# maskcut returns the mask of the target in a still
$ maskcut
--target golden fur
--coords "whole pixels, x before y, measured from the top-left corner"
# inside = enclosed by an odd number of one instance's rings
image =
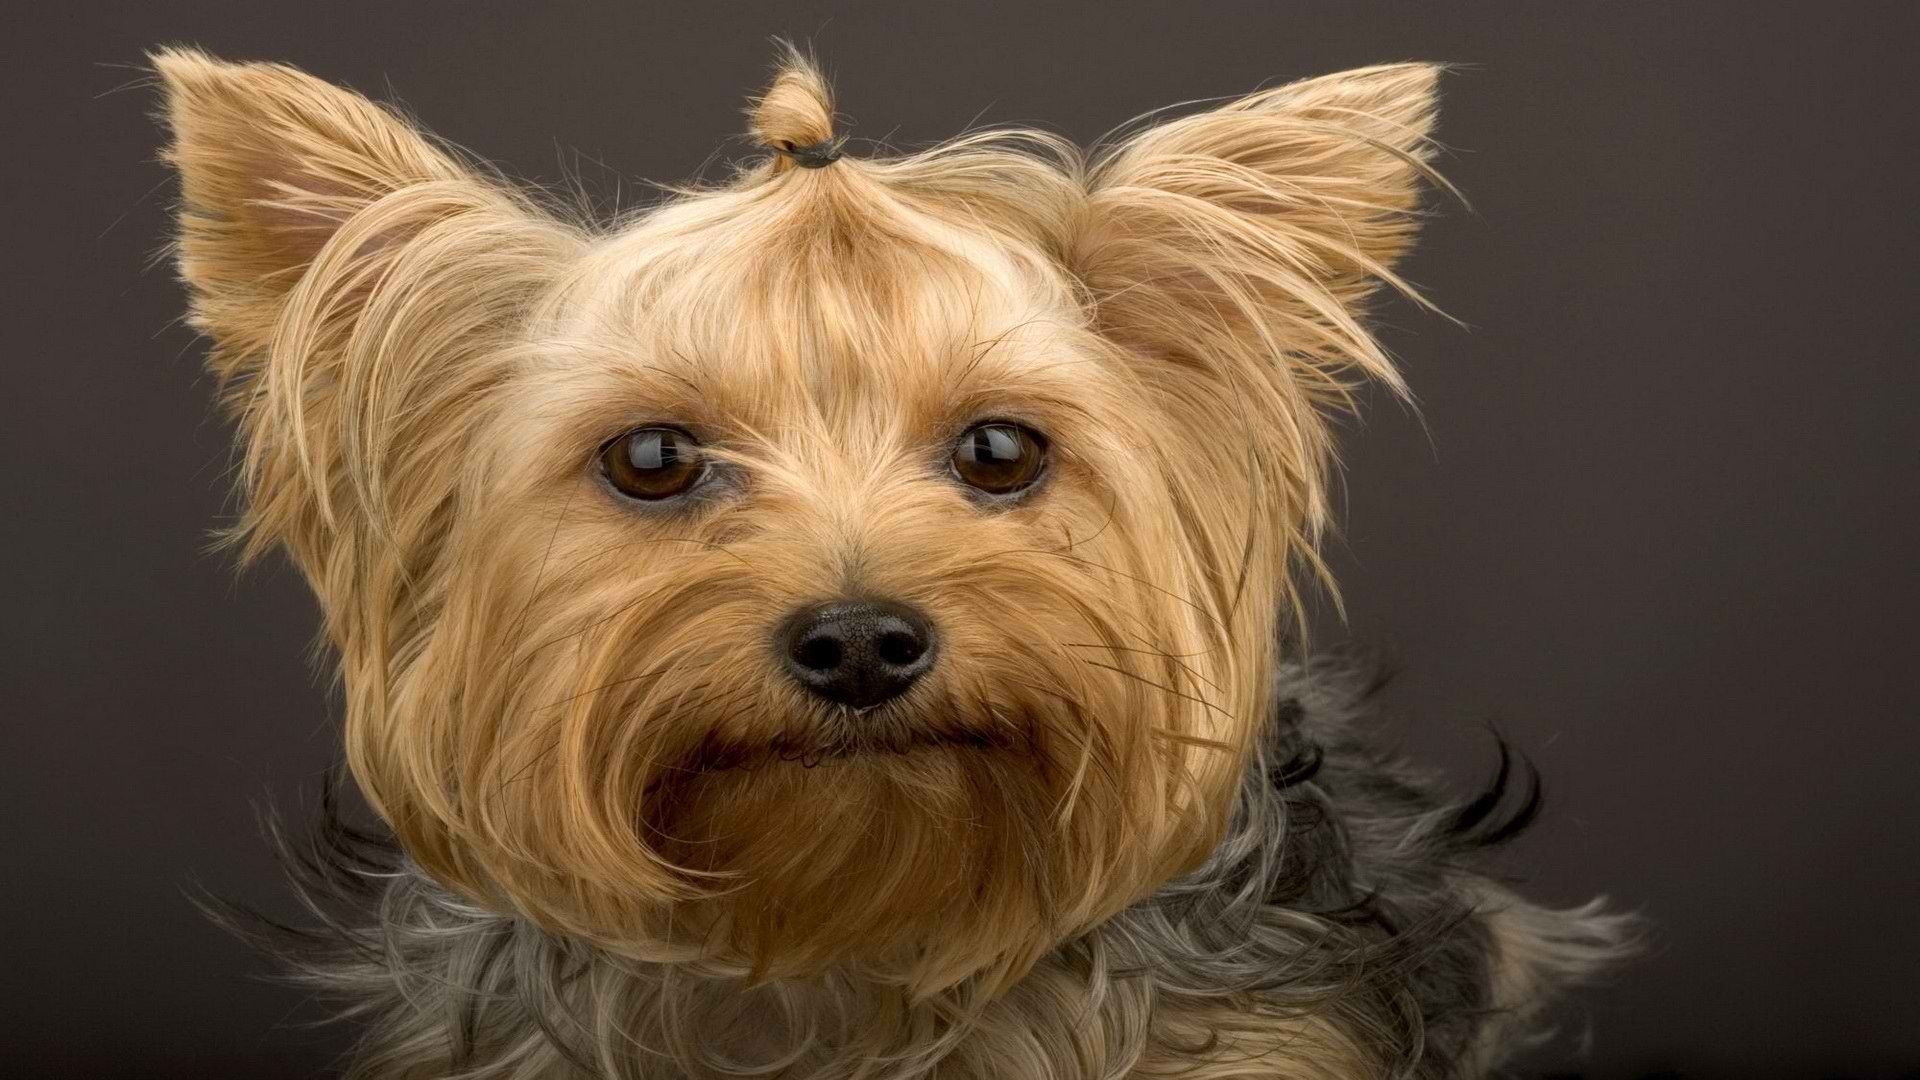
[[[424,871],[468,900],[631,959],[769,979],[851,971],[914,1002],[941,996],[957,1016],[1046,990],[1048,952],[1200,863],[1219,841],[1269,709],[1276,651],[1328,517],[1331,423],[1356,377],[1401,384],[1361,313],[1411,239],[1431,145],[1436,68],[1402,63],[1296,83],[1139,131],[1091,155],[1035,131],[977,133],[920,153],[802,168],[781,152],[609,227],[572,221],[367,99],[278,64],[230,64],[178,48],[155,54],[182,192],[179,262],[244,446],[245,513],[234,533],[250,555],[283,545],[318,595],[346,691],[346,753],[359,786]],[[767,661],[770,627],[796,604],[845,594],[896,597],[924,608],[945,636],[938,671],[861,725],[808,699]],[[1132,1076],[1366,1076],[1370,1051],[1322,1021],[1223,1004],[1216,1015],[1162,1014],[1158,1026],[1219,1036],[1205,1060],[1166,1049],[1195,1039],[1153,1036]],[[693,504],[668,511],[622,502],[588,468],[599,446],[627,429],[662,421],[694,432],[722,480]],[[943,446],[980,418],[1013,418],[1046,432],[1057,453],[1043,491],[1016,506],[985,512],[938,471]],[[834,139],[832,99],[814,67],[792,55],[751,113],[754,134],[775,151]],[[997,1074],[1024,1076],[1015,1032]]]

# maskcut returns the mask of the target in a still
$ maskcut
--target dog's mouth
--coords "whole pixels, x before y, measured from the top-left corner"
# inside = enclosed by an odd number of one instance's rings
[[[849,710],[823,729],[783,734],[758,745],[743,745],[710,738],[694,750],[683,767],[692,772],[705,773],[734,771],[786,764],[809,768],[870,758],[904,757],[923,753],[1009,750],[1019,743],[1014,733],[964,725],[932,726],[869,723],[873,710]]]

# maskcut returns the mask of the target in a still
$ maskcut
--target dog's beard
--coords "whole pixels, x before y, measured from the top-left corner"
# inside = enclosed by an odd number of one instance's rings
[[[841,962],[862,963],[898,974],[923,987],[945,985],[979,971],[1014,978],[1059,938],[1133,898],[1113,891],[1153,876],[1143,862],[1158,855],[1140,844],[1154,826],[1140,812],[1167,797],[1153,783],[1175,762],[1140,731],[1118,736],[1092,722],[1083,702],[1059,695],[1039,701],[937,698],[929,707],[827,712],[758,746],[707,740],[648,789],[642,813],[651,846],[669,862],[720,886],[714,896],[679,908],[676,937],[722,941],[759,975],[800,974]]]
[[[697,957],[764,976],[809,975],[836,963],[858,963],[925,991],[976,976],[1000,985],[1022,975],[1051,945],[1119,909],[1194,857],[1213,833],[1204,822],[1177,821],[1183,803],[1191,812],[1208,801],[1169,789],[1184,773],[1179,742],[1159,738],[1166,697],[1118,676],[1024,697],[940,698],[924,709],[890,706],[863,715],[722,717],[702,706],[743,700],[739,692],[676,693],[677,709],[609,716],[599,707],[562,728],[550,752],[527,743],[493,755],[481,786],[491,793],[490,836],[418,845],[429,868],[540,921],[645,959]],[[570,739],[566,731],[599,731],[600,738]]]
[[[915,972],[917,982],[943,985],[971,972],[984,952],[1021,971],[1032,960],[1017,945],[1053,940],[1057,921],[1085,908],[1071,853],[1076,846],[1110,847],[1118,836],[1076,837],[1049,819],[1057,803],[1039,769],[1012,749],[932,745],[911,752],[852,755],[814,765],[776,760],[752,769],[699,774],[665,787],[656,825],[660,853],[692,873],[716,873],[727,885],[718,897],[683,907],[684,931],[704,937],[718,933],[760,974],[801,974],[844,960]]]
[[[604,559],[581,561],[580,584],[566,571],[450,604],[450,622],[401,686],[387,723],[350,728],[356,771],[415,858],[441,881],[480,901],[639,959],[699,961],[775,978],[852,962],[923,992],[973,977],[1004,986],[1065,937],[1110,915],[1203,855],[1219,832],[1226,798],[1203,774],[1233,780],[1232,738],[1190,690],[1240,682],[1216,666],[1208,678],[1190,667],[1226,654],[1218,641],[1195,641],[1176,607],[1120,595],[1102,607],[1100,589],[1038,556],[1023,575],[941,593],[947,645],[942,668],[902,698],[860,714],[813,700],[769,662],[763,587],[738,559],[700,553],[675,564],[683,572],[612,593],[591,584]]]

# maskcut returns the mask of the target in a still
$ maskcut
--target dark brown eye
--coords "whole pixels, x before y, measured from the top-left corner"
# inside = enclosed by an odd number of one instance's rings
[[[700,480],[705,470],[698,453],[697,444],[686,432],[666,427],[647,427],[632,431],[612,441],[602,450],[601,463],[607,479],[621,493],[640,500],[660,500],[684,493]]]
[[[964,433],[953,451],[951,462],[955,475],[968,486],[990,495],[1010,495],[1029,487],[1040,478],[1046,463],[1046,440],[1036,432],[1012,423],[994,422],[977,425]]]

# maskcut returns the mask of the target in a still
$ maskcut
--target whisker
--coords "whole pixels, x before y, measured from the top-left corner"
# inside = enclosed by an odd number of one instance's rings
[[[1196,601],[1164,588],[1148,580],[1096,561],[1057,550],[1038,548],[1012,548],[1003,550],[1000,554],[1037,554],[1063,559],[1125,578],[1186,605],[1203,615],[1218,628],[1224,628],[1217,618],[1205,607]]]
[[[1112,651],[1151,655],[1176,663],[1185,673],[1219,692],[1224,692],[1223,688],[1217,683],[1201,675],[1189,665],[1179,662],[1184,657],[1196,657],[1210,655],[1219,652],[1217,648],[1182,654],[1177,654],[1149,648],[1139,648],[1098,643],[1070,643],[1062,643],[1062,647],[1071,648],[1098,648]]]
[[[1215,704],[1197,696],[1157,683],[1138,674],[1116,666],[1080,658],[1081,662],[1090,666],[1115,672],[1161,691],[1194,703],[1213,711],[1230,720],[1234,719],[1233,715]]]

